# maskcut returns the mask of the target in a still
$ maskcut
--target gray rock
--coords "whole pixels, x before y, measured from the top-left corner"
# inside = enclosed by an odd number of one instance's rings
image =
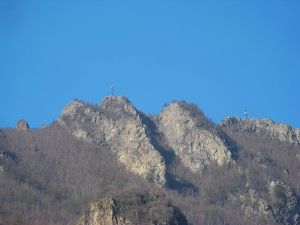
[[[89,209],[80,219],[77,225],[155,225],[189,225],[184,215],[177,209],[159,196],[148,194],[144,194],[142,195],[137,195],[117,197],[109,197],[103,198],[96,202],[91,204]]]
[[[0,175],[3,174],[4,174],[4,167],[2,166],[0,166]]]
[[[29,129],[29,125],[27,121],[23,119],[22,119],[18,121],[16,127],[17,130],[24,130],[25,131]]]
[[[259,135],[266,135],[271,138],[275,138],[283,142],[288,142],[294,144],[299,144],[300,142],[300,129],[295,129],[290,126],[286,124],[276,123],[273,121],[269,119],[245,119],[243,120],[237,117],[226,117],[220,124],[220,126],[231,128],[241,129],[242,130]]]
[[[112,150],[117,155],[119,162],[125,165],[126,168],[133,173],[143,177],[152,182],[162,185],[165,183],[165,163],[162,157],[153,145],[151,140],[148,134],[147,127],[142,121],[141,114],[125,97],[113,96],[109,96],[104,99],[100,107],[96,107],[76,100],[67,105],[61,115],[59,122],[61,125],[69,127],[76,138],[91,142],[102,143],[104,142],[110,145]]]
[[[296,196],[288,186],[284,184],[280,181],[272,181],[267,184],[267,193],[259,193],[253,189],[249,189],[247,193],[240,196],[242,203],[242,207],[244,208],[246,217],[250,217],[256,214],[273,220],[280,224],[289,225],[300,225],[299,208],[299,203]]]
[[[209,131],[198,126],[198,122],[196,117],[194,117],[190,111],[185,109],[180,103],[176,102],[164,108],[159,118],[159,129],[164,135],[169,145],[180,159],[184,165],[194,172],[198,172],[205,167],[213,162],[221,166],[230,162],[233,162],[231,155],[231,153],[221,138]]]
[[[226,126],[235,125],[241,122],[241,119],[235,116],[229,116],[227,117],[223,120],[222,121],[220,125],[222,126]]]
[[[268,184],[268,188],[270,204],[274,216],[276,220],[282,224],[300,224],[299,215],[299,207],[297,199],[297,197],[287,185],[283,184],[283,182],[279,181],[273,181]],[[298,221],[294,221],[294,218],[298,218]]]

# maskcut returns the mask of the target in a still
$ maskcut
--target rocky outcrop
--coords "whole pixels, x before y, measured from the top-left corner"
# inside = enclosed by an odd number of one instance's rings
[[[5,150],[0,148],[0,159],[4,159],[9,157],[9,152]]]
[[[147,126],[143,122],[140,112],[131,104],[127,98],[116,96],[110,96],[105,98],[99,107],[93,106],[76,100],[67,105],[62,113],[59,121],[61,125],[69,127],[75,137],[89,142],[104,143],[108,144],[117,156],[119,161],[130,171],[149,180],[150,181],[162,185],[165,183],[165,164],[163,158],[155,148],[152,143]]]
[[[266,135],[271,138],[275,138],[283,142],[287,142],[295,144],[299,144],[300,142],[300,129],[295,129],[290,126],[286,124],[282,124],[273,122],[272,120],[266,119],[241,119],[237,117],[227,117],[221,122],[220,126],[237,129],[242,130],[259,135]]]
[[[2,148],[0,146],[0,175],[7,171],[11,170],[12,167],[15,166],[16,161],[16,155],[10,151]]]
[[[288,186],[284,184],[280,181],[271,181],[267,186],[267,192],[262,194],[253,189],[248,190],[247,194],[240,196],[245,213],[246,216],[249,217],[256,214],[267,218],[275,220],[277,223],[287,225],[300,225],[300,212],[299,203],[296,196]]]
[[[103,198],[96,202],[91,204],[88,210],[80,219],[77,225],[189,225],[185,217],[178,209],[171,205],[160,196],[153,194],[145,194],[135,195],[131,194],[126,196],[116,197],[112,198],[112,197]]]
[[[18,130],[22,130],[25,131],[29,129],[29,125],[27,121],[23,119],[22,119],[18,121],[16,125],[16,129]]]
[[[300,223],[300,211],[299,204],[297,200],[297,197],[288,186],[284,184],[280,181],[273,181],[269,183],[268,188],[269,199],[270,205],[272,209],[273,214],[276,220],[282,224],[295,224],[299,225]]]
[[[184,165],[194,172],[197,172],[213,162],[221,166],[221,165],[226,164],[232,161],[231,154],[222,139],[208,130],[201,127],[199,119],[196,112],[190,110],[186,106],[187,103],[175,102],[164,108],[159,117],[159,129],[161,133],[163,133],[168,144],[174,151],[181,160]]]

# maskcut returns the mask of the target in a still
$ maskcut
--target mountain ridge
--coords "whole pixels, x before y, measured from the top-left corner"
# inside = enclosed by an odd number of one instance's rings
[[[212,123],[196,105],[182,101],[175,101],[165,106],[159,115],[148,115],[139,110],[125,96],[106,96],[98,106],[75,99],[66,105],[59,118],[49,126],[31,130],[26,120],[19,120],[16,129],[0,129],[0,199],[4,204],[0,205],[0,221],[8,221],[5,225],[20,220],[17,224],[76,224],[81,214],[89,221],[105,221],[86,210],[91,202],[95,202],[100,211],[105,208],[111,209],[115,203],[106,205],[101,199],[109,199],[111,203],[129,197],[128,192],[145,193],[145,196],[164,196],[172,207],[160,200],[153,205],[167,214],[162,214],[162,218],[170,218],[165,221],[181,221],[172,217],[173,206],[188,220],[189,224],[275,224],[298,225],[300,221],[299,189],[300,185],[300,156],[299,129],[264,119],[242,119],[235,117],[228,117],[218,124]],[[117,225],[133,223],[134,218],[127,215],[126,206],[121,206],[120,211],[107,211],[110,223]],[[140,210],[142,216],[133,224],[138,224],[145,220],[147,225],[153,222],[145,210],[152,205],[151,201],[146,204],[134,203],[130,211]],[[34,205],[38,206],[38,211],[32,210]],[[117,218],[124,222],[119,223]],[[94,222],[89,224],[98,225]]]

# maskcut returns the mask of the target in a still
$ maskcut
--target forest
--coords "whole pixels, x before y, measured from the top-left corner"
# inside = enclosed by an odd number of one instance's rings
[[[7,225],[65,225],[76,224],[81,215],[86,211],[90,203],[105,196],[125,196],[129,193],[153,193],[157,194],[176,207],[183,213],[191,225],[260,224],[272,225],[279,224],[300,224],[300,205],[299,201],[300,191],[300,144],[280,140],[270,136],[268,132],[260,133],[243,129],[241,123],[231,125],[213,124],[196,105],[184,102],[178,102],[179,106],[186,112],[198,127],[220,137],[226,144],[230,150],[233,163],[220,165],[212,161],[199,172],[195,173],[188,168],[177,153],[173,151],[165,137],[159,128],[160,119],[159,115],[147,115],[137,110],[138,116],[146,128],[147,134],[153,144],[165,162],[165,170],[166,184],[158,185],[128,170],[126,166],[119,162],[114,149],[117,143],[112,144],[105,141],[88,141],[75,137],[72,132],[75,126],[63,126],[58,120],[46,127],[22,129],[10,128],[1,128],[0,133],[0,225]],[[118,105],[111,104],[110,108],[91,106],[108,120],[117,122],[132,119],[126,110]],[[94,120],[85,120],[85,126],[91,134]],[[269,190],[272,185],[278,187],[274,193]],[[261,204],[268,204],[264,209]],[[122,131],[119,135],[126,135]],[[114,114],[111,110],[119,112]],[[81,116],[88,118],[85,114]]]

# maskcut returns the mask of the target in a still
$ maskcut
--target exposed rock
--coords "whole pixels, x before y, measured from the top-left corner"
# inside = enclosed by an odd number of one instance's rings
[[[29,125],[27,121],[23,119],[22,119],[18,121],[16,127],[16,129],[20,130],[24,130],[25,131],[29,129]]]
[[[152,182],[159,184],[165,184],[165,164],[162,157],[153,145],[148,133],[148,130],[141,117],[141,113],[124,97],[114,96],[110,96],[105,98],[100,107],[96,107],[76,100],[66,106],[60,118],[60,124],[70,127],[74,136],[77,138],[87,141],[92,141],[98,143],[106,143],[110,145],[112,150],[116,153],[120,162],[123,163],[128,170],[147,179]]]
[[[175,102],[164,108],[159,118],[159,129],[164,135],[169,145],[174,151],[178,157],[182,160],[183,164],[194,172],[199,171],[208,165],[214,162],[221,166],[221,165],[226,164],[232,161],[231,153],[222,140],[218,136],[207,130],[199,126],[198,118],[192,114],[196,114],[185,108],[183,104],[178,102]]]
[[[222,121],[220,125],[222,126],[226,126],[235,125],[241,122],[242,120],[238,117],[234,116],[230,116],[228,117],[227,117]]]
[[[3,174],[4,174],[4,167],[2,166],[0,166],[0,175]],[[1,225],[1,224],[0,223],[0,225]]]
[[[81,218],[78,223],[78,225],[189,225],[184,215],[177,209],[166,201],[160,196],[148,194],[144,194],[142,195],[131,195],[114,198],[110,197],[101,199],[97,202],[91,204],[89,209]]]
[[[298,141],[299,144],[300,142],[300,128],[295,128],[294,131]]]
[[[7,159],[14,160],[16,159],[16,155],[10,151],[0,148],[0,159]]]
[[[268,192],[263,194],[259,193],[253,189],[248,190],[247,194],[239,196],[242,202],[242,205],[245,211],[245,215],[249,217],[256,214],[262,216],[272,219],[281,224],[290,225],[300,225],[299,208],[299,202],[297,201],[297,197],[291,190],[288,186],[284,184],[280,181],[271,181],[267,186]]]
[[[243,195],[240,196],[240,200],[242,201],[242,207],[243,207],[245,212],[245,216],[250,217],[253,215],[260,215],[271,218],[272,214],[272,211],[270,206],[267,202],[266,200],[262,199],[259,197],[259,193],[255,190],[253,189],[249,189],[247,193]]]
[[[286,124],[276,123],[271,120],[267,119],[243,119],[243,120],[237,117],[226,117],[221,123],[220,125],[226,127],[234,128],[243,130],[251,133],[255,133],[259,135],[267,135],[268,137],[275,138],[279,139],[280,141],[287,142],[295,144],[299,144],[300,142],[300,129],[295,129],[290,126]]]
[[[300,220],[299,216],[300,210],[297,199],[297,197],[288,186],[284,184],[280,181],[276,181],[276,182],[273,181],[269,183],[268,187],[270,202],[275,219],[282,224],[300,224]],[[297,218],[297,220],[296,221],[293,219]]]
[[[7,158],[8,156],[8,152],[2,149],[0,149],[0,158]]]
[[[92,142],[93,140],[89,135],[89,133],[84,130],[80,129],[79,127],[76,131],[75,129],[72,134],[76,137],[76,138],[86,140],[84,141]]]
[[[16,159],[16,155],[10,151],[6,150],[2,148],[0,148],[0,175],[4,174],[7,171],[11,169],[11,167],[15,165]]]

